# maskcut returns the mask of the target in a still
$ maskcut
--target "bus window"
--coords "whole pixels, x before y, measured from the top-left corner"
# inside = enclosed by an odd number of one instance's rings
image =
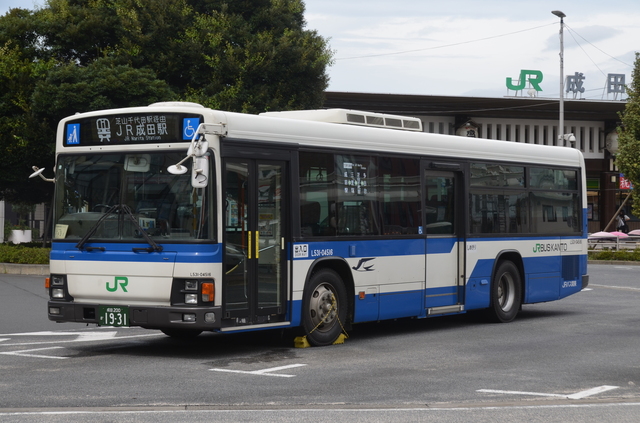
[[[374,158],[369,156],[346,155],[336,154],[337,186],[337,235],[380,235],[379,224],[379,217],[376,205],[376,168]]]
[[[300,212],[301,232],[302,236],[320,236],[335,235],[335,205],[331,205],[335,198],[335,184],[334,161],[333,154],[301,152],[299,156],[300,200]]]
[[[524,233],[529,232],[528,219],[528,204],[526,192],[520,192],[496,191],[492,190],[485,192],[472,192],[470,196],[470,232],[476,234],[505,233]]]
[[[455,212],[454,204],[455,202],[454,176],[447,176],[427,175],[425,182],[426,207],[425,208],[425,226],[427,234],[454,234]]]
[[[418,159],[380,157],[379,162],[380,197],[382,212],[383,235],[417,234],[422,221],[420,214],[420,163]]]

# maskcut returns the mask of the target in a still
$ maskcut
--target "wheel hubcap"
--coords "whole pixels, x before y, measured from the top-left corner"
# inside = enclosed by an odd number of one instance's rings
[[[338,306],[336,297],[332,289],[325,284],[320,284],[314,291],[312,294],[309,306],[309,312],[313,326],[318,328],[315,330],[325,331],[331,328],[337,319],[337,312]]]
[[[498,302],[500,307],[503,311],[507,311],[511,310],[515,301],[515,285],[513,277],[508,273],[506,273],[501,276],[498,287]]]

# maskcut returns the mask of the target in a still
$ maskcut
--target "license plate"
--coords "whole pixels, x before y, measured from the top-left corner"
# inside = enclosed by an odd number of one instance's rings
[[[125,327],[129,326],[129,307],[123,306],[99,306],[99,326],[108,326]]]

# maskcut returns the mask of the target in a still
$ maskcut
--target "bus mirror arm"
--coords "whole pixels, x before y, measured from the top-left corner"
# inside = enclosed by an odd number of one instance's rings
[[[47,178],[42,175],[42,174],[45,169],[46,168],[39,168],[36,166],[31,166],[34,171],[29,177],[30,179],[39,176],[45,181],[50,182],[55,182],[55,178]]]
[[[209,148],[209,144],[205,137],[205,134],[220,134],[223,128],[223,126],[207,124],[200,124],[192,139],[189,147],[187,151],[187,156],[178,163],[167,168],[168,172],[175,175],[180,175],[187,172],[187,168],[182,164],[190,158],[193,158],[192,175],[191,181],[194,188],[202,188],[207,186],[208,165],[208,161],[205,156]]]
[[[209,145],[204,136],[207,133],[217,133],[208,127],[213,125],[200,124],[197,129],[191,141],[186,157],[174,165],[169,166],[167,169],[168,172],[175,175],[180,175],[187,172],[187,168],[181,164],[190,158],[195,158],[204,156],[209,148]]]

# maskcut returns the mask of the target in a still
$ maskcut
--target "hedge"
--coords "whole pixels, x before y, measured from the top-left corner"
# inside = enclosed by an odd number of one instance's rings
[[[588,250],[588,260],[597,260],[620,261],[640,261],[640,248],[637,248],[633,250],[624,249],[618,250]]]
[[[11,243],[0,244],[0,262],[4,263],[27,264],[49,264],[49,254],[51,250],[50,248],[44,248],[41,246],[35,246],[19,244],[15,245]]]

